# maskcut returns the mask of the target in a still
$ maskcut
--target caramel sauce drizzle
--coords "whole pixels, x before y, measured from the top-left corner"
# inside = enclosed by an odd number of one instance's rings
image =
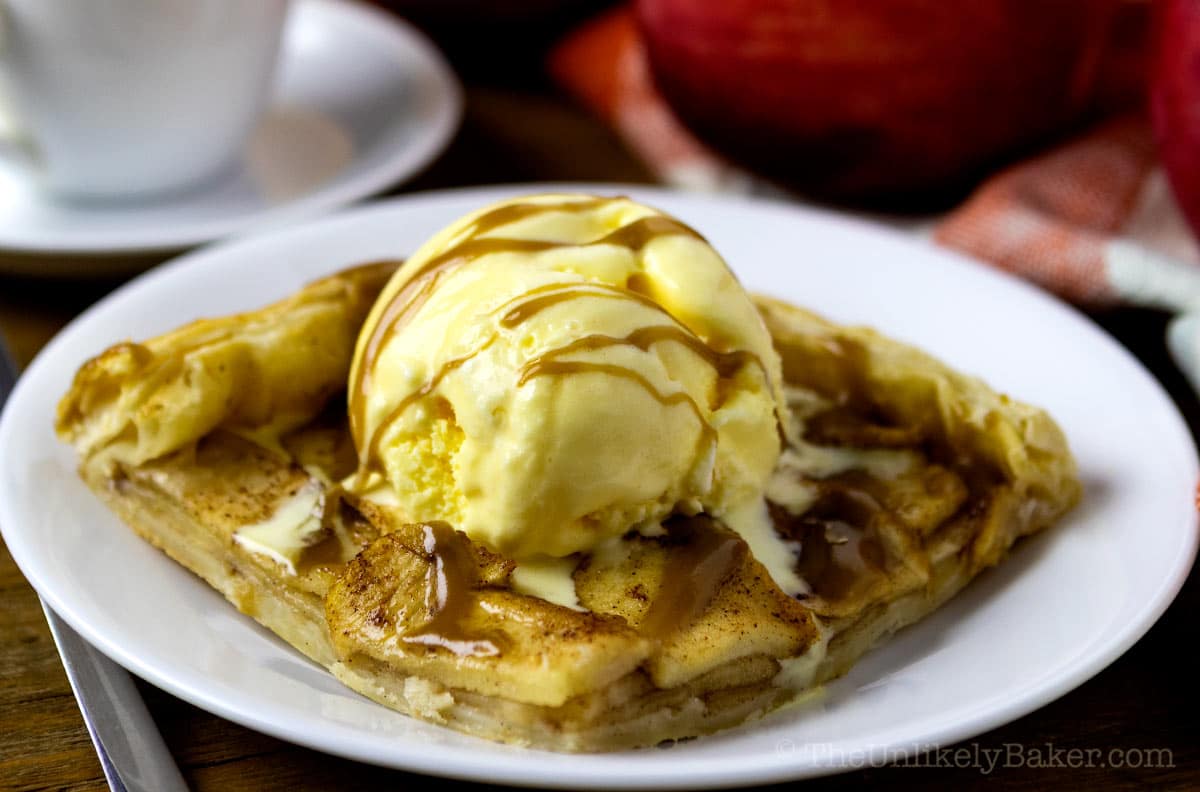
[[[518,385],[523,385],[529,380],[539,376],[550,375],[565,375],[583,373],[601,373],[635,382],[662,405],[666,407],[682,404],[690,408],[700,424],[702,432],[702,443],[706,446],[714,446],[717,441],[717,432],[704,418],[702,412],[696,402],[685,391],[679,391],[669,394],[663,394],[647,379],[639,373],[620,365],[588,361],[569,361],[536,359],[527,364],[521,374]]]
[[[428,567],[426,575],[426,605],[431,615],[430,621],[417,630],[403,634],[399,639],[405,643],[444,648],[459,656],[493,656],[500,653],[498,642],[488,637],[472,637],[465,623],[477,604],[472,592],[479,581],[477,565],[465,538],[444,522],[423,523],[423,548]]]
[[[364,448],[365,405],[372,372],[379,354],[392,336],[406,325],[433,292],[440,273],[463,266],[488,251],[476,250],[474,257],[462,256],[461,250],[474,237],[519,220],[553,211],[580,212],[595,208],[609,199],[596,198],[572,203],[546,204],[526,203],[504,206],[476,218],[464,232],[466,240],[430,260],[413,273],[388,303],[368,339],[348,395],[351,432],[357,448]],[[504,240],[491,240],[494,244]]]
[[[673,519],[667,526],[670,544],[663,567],[662,588],[650,605],[638,628],[640,633],[664,641],[695,622],[711,605],[722,585],[744,562],[749,548],[737,534],[721,528],[707,515]],[[424,626],[399,636],[403,643],[443,648],[459,656],[494,656],[500,654],[503,641],[500,637],[474,635],[466,623],[477,604],[473,592],[479,582],[478,569],[466,538],[444,522],[423,523],[423,549],[428,566],[426,581],[426,605],[431,618]]]
[[[660,304],[651,299],[628,288],[601,283],[551,283],[533,289],[505,304],[500,310],[516,305],[506,312],[500,320],[500,325],[508,330],[514,328],[546,309],[567,301],[583,297],[604,298],[634,300],[673,319]]]
[[[643,634],[663,641],[691,625],[709,608],[726,580],[744,563],[748,550],[746,543],[737,534],[720,528],[711,517],[700,515],[673,519],[667,526],[670,544],[663,567],[662,588],[650,605],[638,629]],[[443,521],[423,524],[423,549],[428,566],[426,581],[426,606],[432,618],[424,625],[399,637],[403,643],[443,648],[459,656],[494,656],[501,653],[502,637],[473,634],[467,623],[477,604],[472,591],[479,585],[478,567],[465,537]]]
[[[499,238],[478,238],[482,234],[518,220],[554,211],[577,212],[589,210],[608,202],[607,198],[595,198],[583,201],[553,204],[512,204],[489,212],[475,219],[464,233],[466,239],[421,265],[389,301],[367,340],[348,395],[351,432],[356,446],[360,451],[360,482],[375,461],[382,434],[399,413],[396,409],[374,431],[368,442],[364,437],[366,404],[373,369],[388,340],[408,323],[433,292],[441,275],[466,265],[484,255],[501,252],[536,252],[582,246],[575,243]],[[620,245],[636,251],[660,236],[684,235],[702,239],[694,230],[683,224],[662,216],[649,216],[637,220],[585,245]],[[458,359],[456,367],[466,361]]]
[[[579,351],[593,351],[614,346],[634,346],[644,352],[660,341],[671,341],[681,344],[703,359],[722,377],[729,377],[748,364],[760,362],[757,356],[747,351],[740,350],[724,353],[715,351],[685,328],[678,326],[659,326],[640,327],[624,337],[616,337],[604,335],[590,335],[579,338],[561,347],[549,351],[525,364],[519,383],[523,384],[531,375],[527,373],[544,362]]]
[[[447,375],[472,359],[493,344],[497,337],[493,335],[488,341],[468,354],[446,361],[433,376],[424,382],[421,386],[404,397],[391,412],[387,415],[373,434],[369,445],[360,459],[360,464],[356,479],[357,486],[362,486],[368,474],[379,471],[378,462],[380,458],[380,446],[388,428],[414,403],[434,391]]]
[[[662,640],[689,626],[708,609],[724,581],[742,565],[748,551],[746,543],[734,532],[719,529],[711,517],[699,515],[675,520],[667,525],[671,539],[680,543],[668,548],[660,591],[651,603],[639,627],[640,633]]]
[[[505,314],[500,323],[505,329],[514,327],[545,309],[569,300],[587,296],[632,299],[660,313],[675,323],[676,328],[644,328],[623,339],[612,339],[615,343],[634,344],[644,351],[658,340],[672,340],[683,344],[713,367],[721,378],[729,378],[747,364],[757,365],[766,380],[770,379],[766,366],[756,354],[742,350],[720,352],[702,341],[659,303],[631,289],[603,284],[584,284],[549,284],[530,291],[522,296],[520,303]],[[581,346],[591,349],[601,348],[591,339],[611,339],[605,336],[592,336],[547,354],[556,356],[567,351],[573,351]],[[776,414],[781,441],[787,443],[783,431],[783,421],[777,409]]]
[[[384,308],[383,314],[367,339],[358,368],[354,371],[354,380],[347,395],[350,417],[350,437],[354,438],[354,447],[362,450],[362,434],[366,425],[366,409],[367,391],[371,389],[371,371],[385,345],[396,332],[408,323],[437,287],[438,277],[435,275],[427,280],[419,282],[409,299],[398,299],[402,294],[408,298],[413,281],[409,281]]]
[[[634,346],[644,351],[658,341],[671,340],[684,345],[711,365],[721,377],[728,377],[747,364],[754,363],[765,370],[760,359],[752,353],[739,350],[725,353],[715,351],[680,324],[661,305],[646,297],[621,287],[591,283],[554,283],[539,287],[501,306],[500,311],[505,311],[499,323],[504,329],[513,329],[549,307],[583,297],[634,299],[676,322],[675,326],[656,326],[641,328],[623,338],[599,335],[587,336],[547,353],[523,366],[518,387],[539,374],[564,373],[560,367],[546,365],[560,356],[583,350],[595,350],[618,345]],[[380,424],[361,457],[358,481],[361,485],[368,474],[378,471],[380,446],[388,428],[415,402],[431,393],[450,372],[460,367],[495,342],[497,336],[493,335],[487,342],[469,354],[447,361],[433,376],[399,402]],[[716,444],[716,433],[704,418],[696,402],[682,393],[667,396],[660,393],[643,377],[626,369],[614,369],[624,378],[634,380],[664,405],[686,402],[701,424],[706,444]]]
[[[565,242],[480,236],[491,230],[539,212],[520,213],[520,217],[510,219],[505,217],[496,222],[492,216],[529,205],[516,205],[503,208],[476,220],[466,239],[427,261],[411,275],[410,283],[447,268],[456,268],[486,255],[497,253],[537,253],[564,248],[608,245],[624,247],[631,250],[640,250],[656,238],[671,235],[684,235],[702,239],[698,233],[686,225],[666,217],[655,215],[643,217],[587,243]],[[545,211],[563,211],[576,212],[595,206],[595,200],[575,203],[552,205],[533,205]],[[602,203],[606,199],[596,199]]]
[[[695,400],[683,390],[664,395],[643,375],[623,366],[590,361],[563,361],[558,358],[581,351],[594,351],[615,346],[628,346],[647,351],[652,345],[661,341],[672,341],[682,344],[704,359],[722,376],[727,376],[749,362],[758,360],[757,356],[747,352],[717,353],[684,328],[677,326],[650,326],[637,329],[624,337],[591,335],[580,338],[531,360],[523,366],[518,381],[518,387],[538,376],[594,372],[604,373],[634,382],[664,406],[683,404],[689,407],[701,427],[703,446],[714,447],[717,442],[717,432],[705,418],[703,412]]]

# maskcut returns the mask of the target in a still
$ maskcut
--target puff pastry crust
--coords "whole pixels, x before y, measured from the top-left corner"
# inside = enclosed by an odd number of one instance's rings
[[[82,478],[132,529],[222,592],[232,603],[362,694],[399,711],[486,738],[564,751],[614,750],[711,733],[772,710],[841,673],[880,639],[934,610],[984,569],[999,562],[1020,537],[1050,526],[1080,498],[1075,466],[1062,433],[1046,413],[1008,398],[914,349],[867,329],[841,327],[775,299],[756,301],[783,360],[792,418],[789,440],[767,494],[774,529],[797,546],[797,569],[811,587],[806,597],[785,596],[736,534],[707,518],[681,519],[660,535],[631,534],[604,551],[576,560],[572,578],[579,605],[555,604],[514,585],[514,564],[443,525],[407,524],[379,505],[348,496],[335,484],[354,471],[355,457],[346,422],[344,389],[356,333],[394,264],[381,263],[334,274],[261,311],[197,322],[147,342],[118,344],[83,366],[59,407],[57,431],[79,451]],[[248,529],[267,530],[284,513],[306,522],[293,556],[276,558],[247,541]]]

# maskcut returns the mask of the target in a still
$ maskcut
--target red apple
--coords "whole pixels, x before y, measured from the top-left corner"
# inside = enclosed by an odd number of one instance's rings
[[[637,11],[657,85],[678,114],[705,141],[766,175],[835,196],[854,197],[932,191],[960,184],[1003,156],[1046,137],[1076,118],[1087,102],[1116,7],[1112,0],[695,0],[637,0]]]
[[[1151,114],[1161,157],[1174,193],[1195,234],[1200,238],[1200,0],[1159,0],[1155,22],[1155,49],[1151,67]]]

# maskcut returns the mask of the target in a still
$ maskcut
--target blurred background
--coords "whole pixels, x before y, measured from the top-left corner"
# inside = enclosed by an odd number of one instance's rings
[[[441,46],[466,83],[478,89],[478,116],[467,121],[498,122],[487,111],[500,111],[505,90],[564,92],[614,127],[652,175],[670,178],[670,170],[628,130],[638,119],[617,119],[647,89],[666,100],[670,113],[695,137],[764,178],[827,199],[910,212],[949,208],[988,173],[1114,114],[1143,108],[1148,94],[1151,0],[1053,0],[1045,3],[999,0],[949,4],[928,0],[878,0],[855,3],[745,0],[717,4],[693,0],[641,0],[631,3],[596,0],[536,0],[499,4],[461,0],[375,0],[421,27]],[[650,87],[630,72],[632,60],[648,60]],[[653,125],[652,109],[642,104],[644,126]],[[577,163],[581,174],[590,174],[586,161]]]

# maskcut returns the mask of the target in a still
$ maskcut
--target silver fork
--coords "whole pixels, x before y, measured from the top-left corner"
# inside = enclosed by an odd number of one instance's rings
[[[186,792],[187,787],[129,674],[85,641],[41,600],[46,619],[108,784],[114,792]],[[0,335],[0,409],[4,405],[16,382],[16,365]]]

